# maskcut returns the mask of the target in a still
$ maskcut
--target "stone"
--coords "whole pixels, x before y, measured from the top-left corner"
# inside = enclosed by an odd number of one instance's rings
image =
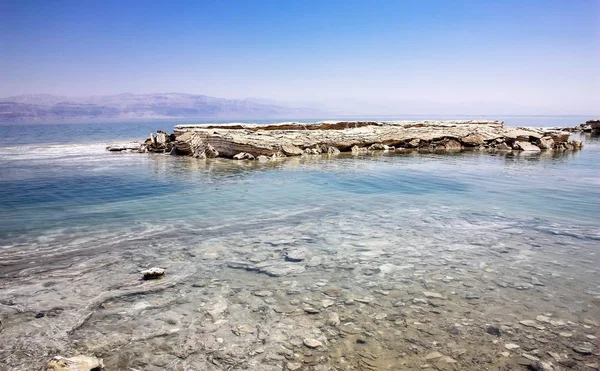
[[[484,141],[482,136],[478,134],[474,133],[461,138],[461,141],[464,145],[469,146],[478,146],[484,144]]]
[[[513,147],[515,149],[526,151],[540,151],[540,148],[533,144],[528,142],[526,142],[516,141]]]
[[[555,132],[550,135],[554,142],[557,143],[563,143],[567,142],[570,136],[570,133],[568,132]]]
[[[426,291],[422,293],[424,294],[423,295],[428,298],[432,298],[443,299],[443,295],[439,293],[435,292]]]
[[[351,152],[354,154],[362,153],[366,153],[368,149],[364,147],[360,147],[356,145],[355,145],[351,148]]]
[[[438,359],[439,358],[443,357],[443,354],[440,353],[436,351],[428,353],[425,357],[425,359],[429,361],[430,360]]]
[[[535,286],[545,286],[545,284],[537,279],[536,277],[532,277],[531,279],[531,283]]]
[[[282,145],[281,149],[283,153],[287,156],[299,156],[303,154],[304,152],[303,150],[293,145]]]
[[[577,353],[584,355],[591,355],[593,350],[591,346],[583,345],[576,345],[578,346],[573,346],[572,349]]]
[[[338,313],[334,312],[331,312],[328,317],[327,320],[327,325],[331,326],[336,327],[340,326],[341,322]]]
[[[522,325],[527,327],[531,327],[535,328],[539,330],[543,330],[546,328],[535,321],[533,320],[523,320],[519,322]]]
[[[209,144],[205,144],[205,143],[199,146],[194,150],[193,157],[201,159],[216,158],[219,156],[219,152],[215,149]]]
[[[313,307],[309,306],[304,306],[306,307],[303,307],[304,312],[308,313],[309,314],[317,314],[321,311]]]
[[[512,350],[520,348],[520,346],[516,344],[512,343],[507,343],[506,345],[505,343],[505,348],[509,350]]]
[[[327,308],[332,306],[336,303],[332,300],[328,299],[325,299],[321,301],[322,306],[325,308]]]
[[[498,143],[495,148],[499,150],[511,150],[512,148],[505,143],[503,141],[502,143]]]
[[[305,272],[306,268],[302,265],[280,262],[281,263],[269,262],[265,262],[254,265],[250,269],[255,269],[262,273],[272,277],[291,276],[299,274]]]
[[[57,356],[48,361],[45,366],[45,371],[99,371],[104,370],[104,365],[102,360],[95,357],[87,356],[83,355],[80,355],[69,358],[61,357],[62,356]]]
[[[269,297],[273,295],[274,294],[270,291],[266,290],[258,290],[260,291],[255,291],[252,293],[254,296],[261,297]]]
[[[387,148],[381,143],[375,143],[368,147],[369,152],[370,151],[380,150],[384,150]]]
[[[550,323],[551,321],[552,320],[548,317],[543,315],[538,315],[536,318],[537,321],[545,323]]]
[[[287,314],[294,312],[296,309],[297,308],[290,305],[277,305],[273,307],[273,309],[276,313]]]
[[[534,287],[533,284],[525,282],[519,282],[521,283],[516,283],[514,287],[518,290],[526,290],[530,289]]]
[[[440,361],[445,363],[452,364],[453,364],[458,362],[454,359],[448,356],[442,356],[444,357],[440,358]]]
[[[266,156],[264,155],[260,155],[256,157],[256,160],[260,162],[266,162],[270,159]]]
[[[335,289],[328,289],[321,292],[324,294],[330,297],[340,297],[343,295],[339,290]]]
[[[305,340],[304,338],[303,344],[307,347],[312,349],[322,347],[323,345],[320,341],[312,338],[306,338]]]
[[[233,156],[233,159],[238,160],[254,160],[255,158],[252,154],[244,152],[241,152]]]
[[[486,331],[487,333],[492,335],[499,336],[501,335],[501,329],[495,326],[488,326],[486,329]]]
[[[555,144],[553,139],[549,136],[545,136],[547,137],[543,137],[537,140],[536,144],[538,145],[540,149],[547,150],[553,149]]]
[[[222,314],[227,310],[228,306],[228,304],[226,300],[222,299],[218,300],[208,312],[208,314],[212,317],[213,321],[216,321],[219,317]]]
[[[285,257],[286,261],[296,262],[300,262],[304,260],[306,255],[306,251],[302,249],[297,249],[295,250],[287,251]]]
[[[256,328],[253,326],[249,324],[242,324],[235,327],[232,330],[234,333],[235,334],[239,336],[242,334],[252,334],[255,332]]]
[[[142,277],[143,275],[142,279],[147,280],[162,278],[163,277],[165,273],[165,269],[157,267],[152,267],[152,268],[145,270],[141,271]]]
[[[563,359],[558,361],[558,363],[562,366],[566,367],[567,368],[572,368],[576,366],[577,366],[577,362],[575,360],[571,359]]]
[[[583,323],[588,325],[597,327],[600,326],[600,324],[596,321],[588,318],[584,318],[586,319],[583,319]]]
[[[301,369],[302,365],[301,363],[291,362],[290,362],[286,364],[286,368],[291,371],[295,371]]]
[[[554,371],[554,368],[553,368],[551,363],[539,360],[536,360],[527,367],[532,371]]]
[[[338,148],[330,146],[330,147],[327,148],[327,153],[331,155],[336,155],[340,153],[340,150]]]

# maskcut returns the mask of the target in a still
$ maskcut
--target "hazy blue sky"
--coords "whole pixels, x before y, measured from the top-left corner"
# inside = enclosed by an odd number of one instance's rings
[[[73,96],[120,93],[183,92],[230,98],[258,97],[286,101],[376,105],[388,102],[439,102],[446,105],[459,104],[519,112],[520,107],[568,113],[599,113],[600,102],[600,0],[412,1],[293,0],[253,1],[54,1],[0,0],[0,96],[33,93],[46,93]]]

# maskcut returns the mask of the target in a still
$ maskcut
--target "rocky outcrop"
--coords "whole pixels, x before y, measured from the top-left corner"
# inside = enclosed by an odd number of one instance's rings
[[[269,125],[237,124],[209,125],[178,125],[171,136],[161,131],[150,136],[141,150],[204,158],[224,157],[239,160],[262,160],[291,156],[300,156],[310,154],[325,154],[334,155],[341,152],[351,152],[357,154],[379,151],[393,151],[411,149],[454,151],[479,149],[536,151],[545,150],[576,150],[582,147],[581,142],[569,140],[570,132],[558,129],[504,127],[501,121],[406,121],[384,122],[358,121],[347,122],[339,121],[327,121],[308,124],[302,123],[284,123]]]
[[[584,123],[579,125],[575,127],[575,131],[579,131],[586,132],[594,134],[600,134],[600,119],[595,119],[597,120],[589,120]]]

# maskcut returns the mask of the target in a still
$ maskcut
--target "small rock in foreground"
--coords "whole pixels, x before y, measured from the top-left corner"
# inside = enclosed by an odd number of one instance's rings
[[[46,371],[99,371],[104,370],[104,365],[102,359],[97,358],[83,355],[79,355],[74,357],[68,358],[57,356],[52,359],[48,361],[44,369]]]
[[[297,250],[292,250],[287,252],[285,258],[287,261],[294,262],[300,262],[304,260],[306,254],[304,250],[299,249]]]
[[[319,341],[315,339],[308,338],[303,340],[304,345],[308,347],[309,348],[317,348],[322,346],[323,344]]]
[[[146,280],[155,279],[163,277],[165,273],[165,269],[156,267],[152,267],[152,268],[142,271],[141,274],[143,275],[143,279]]]

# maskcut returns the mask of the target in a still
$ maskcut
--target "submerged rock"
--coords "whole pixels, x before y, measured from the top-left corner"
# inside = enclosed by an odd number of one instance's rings
[[[285,259],[288,261],[295,262],[300,262],[304,260],[306,255],[306,254],[305,250],[299,249],[296,250],[286,251]]]
[[[308,338],[303,340],[303,342],[305,346],[312,349],[317,348],[323,346],[322,342],[321,342],[318,340],[310,338]]]
[[[304,152],[303,150],[293,145],[283,145],[281,148],[282,151],[285,155],[290,156],[299,156],[303,154]]]
[[[44,370],[47,371],[99,371],[104,370],[104,365],[102,360],[95,357],[87,356],[83,355],[79,355],[74,357],[68,358],[57,356],[46,363]]]
[[[254,160],[255,158],[252,154],[244,152],[241,152],[233,156],[233,159],[238,160]]]
[[[513,147],[514,149],[526,151],[540,151],[540,148],[535,145],[528,142],[526,142],[516,141]]]
[[[165,269],[156,267],[151,268],[140,272],[143,276],[142,278],[145,280],[155,279],[163,277],[165,273]]]

